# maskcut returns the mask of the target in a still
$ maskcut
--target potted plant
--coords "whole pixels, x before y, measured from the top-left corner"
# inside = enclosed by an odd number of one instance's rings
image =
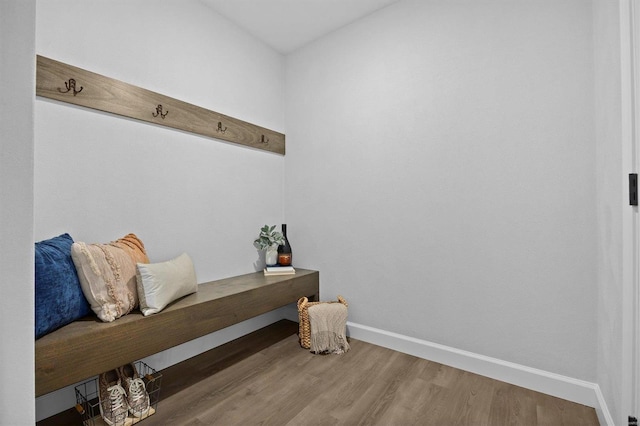
[[[264,225],[260,231],[259,237],[255,239],[253,245],[259,250],[265,250],[265,261],[267,266],[273,266],[277,264],[278,254],[277,249],[279,245],[284,244],[284,237],[282,233],[275,230],[276,226],[272,226]]]

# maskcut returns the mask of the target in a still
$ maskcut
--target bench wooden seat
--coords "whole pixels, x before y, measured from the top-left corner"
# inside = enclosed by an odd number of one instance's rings
[[[297,301],[300,297],[305,296],[318,300],[319,290],[319,271],[296,269],[295,275],[265,277],[262,272],[253,273],[200,284],[197,292],[176,301],[159,313],[146,317],[137,311],[109,323],[103,323],[93,315],[61,328],[35,341],[35,380],[36,396],[40,396],[134,361]]]

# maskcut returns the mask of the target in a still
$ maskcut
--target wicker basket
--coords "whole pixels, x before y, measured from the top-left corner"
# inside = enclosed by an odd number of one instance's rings
[[[308,349],[311,347],[311,335],[308,308],[321,303],[341,303],[348,307],[346,300],[342,296],[338,296],[338,300],[329,302],[309,302],[307,297],[303,297],[299,299],[297,304],[299,316],[299,339],[301,347]]]

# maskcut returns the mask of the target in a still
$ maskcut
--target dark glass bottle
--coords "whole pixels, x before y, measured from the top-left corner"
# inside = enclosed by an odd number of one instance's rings
[[[282,231],[284,238],[284,244],[278,247],[278,264],[282,266],[290,266],[292,263],[292,250],[289,242],[287,236],[287,225],[282,223]]]

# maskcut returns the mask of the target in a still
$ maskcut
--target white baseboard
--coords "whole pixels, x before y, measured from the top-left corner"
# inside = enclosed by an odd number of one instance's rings
[[[598,402],[595,408],[599,421],[601,425],[614,426],[616,425],[608,409],[604,396],[601,391],[600,387],[596,383],[596,397]]]
[[[350,337],[404,353],[457,368],[491,378],[595,408],[601,424],[614,426],[613,420],[609,412],[600,389],[597,384],[494,358],[378,329],[355,323],[347,322],[347,332]]]

